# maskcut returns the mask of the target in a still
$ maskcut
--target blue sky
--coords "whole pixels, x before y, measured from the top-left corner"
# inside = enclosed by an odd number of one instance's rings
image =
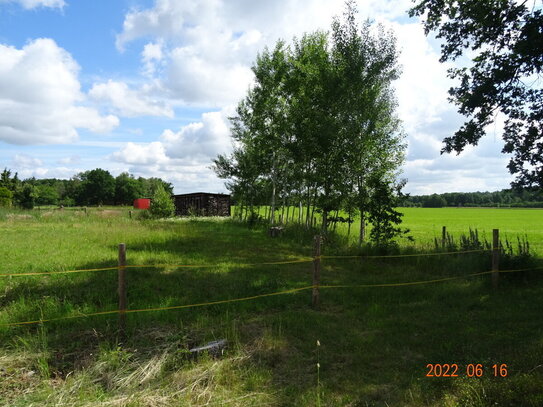
[[[258,51],[282,38],[288,40],[309,31],[329,28],[332,17],[341,12],[343,2],[324,0],[283,0],[271,2],[254,2],[246,0],[92,0],[0,0],[0,165],[18,172],[20,177],[67,178],[81,171],[101,167],[116,175],[123,171],[146,177],[159,176],[173,183],[176,193],[199,191],[224,192],[223,180],[218,180],[209,168],[212,157],[231,150],[228,117],[251,84],[252,76],[250,67]],[[488,134],[476,148],[471,147],[461,156],[440,156],[441,140],[455,131],[463,121],[447,101],[447,90],[453,83],[445,77],[447,67],[439,63],[439,43],[425,37],[418,21],[407,17],[410,0],[385,1],[367,0],[359,2],[360,17],[379,21],[395,31],[402,54],[403,75],[396,85],[400,114],[408,139],[408,153],[402,176],[409,179],[405,191],[417,194],[450,191],[494,190],[508,187],[511,178],[505,168],[508,158],[499,153],[502,147],[500,120],[488,129]]]

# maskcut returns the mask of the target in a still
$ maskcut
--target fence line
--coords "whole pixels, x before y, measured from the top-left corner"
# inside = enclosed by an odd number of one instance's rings
[[[369,255],[359,256],[361,255],[331,256],[317,256],[291,260],[271,262],[251,263],[238,263],[234,266],[241,267],[251,267],[263,265],[277,265],[303,263],[307,263],[312,262],[317,259],[349,259],[353,258],[367,259],[390,258],[433,256],[461,254],[492,251],[492,249],[479,249],[474,250],[447,252],[394,255],[383,255],[377,256]],[[117,270],[118,266],[109,267],[60,271],[42,272],[14,273],[0,273],[0,277],[36,276],[41,275],[50,275],[89,272],[98,271]],[[130,268],[199,268],[218,267],[223,264],[187,264],[160,264],[138,265],[129,265],[123,266],[127,269]]]
[[[543,269],[543,267],[508,270],[499,270],[499,260],[500,250],[498,229],[493,229],[492,256],[492,269],[487,271],[443,278],[410,282],[348,285],[320,285],[320,265],[322,259],[351,259],[355,258],[364,259],[434,256],[482,252],[487,252],[491,249],[466,250],[462,251],[395,255],[371,256],[321,256],[321,235],[315,236],[313,257],[282,261],[244,264],[236,264],[237,267],[267,265],[275,265],[313,262],[313,272],[312,285],[295,289],[234,299],[214,301],[197,304],[180,305],[174,306],[131,310],[127,308],[126,281],[126,268],[181,268],[216,267],[220,264],[210,265],[126,265],[126,247],[124,243],[119,244],[118,266],[101,268],[60,271],[53,272],[17,273],[0,274],[0,277],[12,276],[45,275],[110,270],[118,269],[118,283],[119,305],[118,310],[106,311],[87,314],[82,314],[56,318],[0,324],[0,326],[13,326],[28,325],[67,319],[82,318],[100,315],[119,314],[119,331],[124,335],[126,314],[131,313],[146,312],[189,308],[245,301],[266,297],[298,292],[312,289],[312,306],[317,307],[319,303],[319,288],[329,289],[336,288],[365,288],[409,286],[442,282],[490,274],[492,278],[492,285],[495,290],[498,285],[498,277],[501,272],[507,273]]]
[[[473,277],[490,274],[496,271],[491,270],[482,272],[430,280],[425,280],[410,282],[375,284],[341,285],[313,285],[281,291],[239,298],[214,301],[194,304],[138,309],[114,310],[67,316],[55,318],[18,322],[0,324],[0,326],[8,327],[37,324],[48,322],[53,322],[63,320],[85,318],[93,316],[150,312],[169,310],[192,308],[253,300],[265,297],[269,297],[300,292],[317,288],[333,289],[354,288],[374,288],[395,287],[419,285],[429,284],[454,280]],[[543,269],[543,267],[530,268],[506,270],[499,270],[499,273],[509,273],[525,271],[539,270]]]
[[[388,258],[415,257],[428,256],[432,256],[449,255],[470,253],[483,252],[487,252],[493,249],[478,249],[476,250],[457,251],[451,252],[445,252],[427,253],[415,254],[393,255],[385,255],[375,256],[371,255],[363,256],[358,255],[346,256],[340,256],[342,255],[334,256],[320,256],[321,259],[331,259],[354,258]]]
[[[6,273],[0,274],[0,277],[9,277],[26,276],[49,275],[61,274],[72,273],[77,273],[94,271],[117,270],[118,266],[110,267],[90,269],[71,270],[63,271],[40,272],[18,273]]]

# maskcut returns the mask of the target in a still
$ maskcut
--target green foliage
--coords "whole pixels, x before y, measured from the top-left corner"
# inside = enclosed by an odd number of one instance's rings
[[[163,186],[160,184],[156,186],[155,191],[151,200],[151,205],[149,211],[152,217],[157,218],[165,218],[172,217],[175,212],[175,206],[170,193],[165,190]]]
[[[151,197],[156,189],[160,184],[169,194],[173,192],[173,185],[158,178],[141,178],[136,179],[130,173],[122,173],[114,179],[109,172],[99,168],[94,170],[85,172],[77,175],[68,180],[31,178],[20,181],[15,173],[12,177],[12,172],[6,168],[0,175],[0,188],[5,188],[12,193],[12,204],[23,205],[21,200],[24,200],[24,207],[30,207],[31,200],[36,205],[62,205],[66,207],[78,205],[102,205],[106,204],[127,205],[132,205],[134,199],[144,197]],[[33,186],[32,198],[28,188],[23,192],[27,184]],[[3,203],[8,203],[6,198]]]
[[[13,194],[9,189],[1,185],[0,190],[0,207],[6,207],[8,208],[12,206],[12,202]]]
[[[132,205],[135,199],[143,197],[143,187],[142,183],[135,179],[133,176],[128,173],[124,172],[115,178],[115,198],[114,200],[117,205]]]
[[[59,204],[59,194],[57,189],[53,186],[45,184],[41,184],[36,186],[36,196],[37,194],[36,203],[38,205],[55,205]]]
[[[21,188],[18,189],[15,196],[17,203],[21,208],[26,209],[33,209],[35,205],[38,195],[36,189],[32,184],[28,183],[24,183]]]
[[[539,81],[534,79],[543,70],[543,10],[534,2],[520,2],[512,0],[488,1],[458,0],[453,1],[431,0],[420,0],[410,11],[410,15],[422,17],[426,33],[437,31],[437,37],[443,39],[441,62],[453,61],[468,53],[472,55],[472,63],[470,67],[451,68],[448,76],[459,81],[459,86],[449,91],[452,99],[458,106],[460,113],[469,118],[454,136],[445,138],[443,152],[461,152],[469,144],[476,145],[485,132],[485,128],[494,121],[498,112],[505,117],[503,153],[512,154],[508,167],[511,173],[518,175],[514,186],[543,186],[543,90]]]
[[[379,247],[385,248],[391,245],[398,245],[394,239],[399,236],[406,235],[409,231],[398,226],[402,221],[402,214],[395,209],[401,200],[401,189],[403,185],[397,185],[390,181],[386,182],[381,179],[370,180],[369,186],[373,191],[371,200],[369,204],[368,219],[372,224],[372,228],[370,232],[370,239],[373,244]]]
[[[173,195],[173,187],[171,183],[166,182],[159,178],[150,178],[146,179],[140,176],[137,181],[140,185],[140,191],[142,195],[141,197],[151,197],[155,193],[156,189],[160,186],[169,193]]]
[[[115,180],[109,171],[98,168],[93,170],[88,171],[78,174],[81,181],[79,188],[79,195],[77,198],[78,204],[83,205],[94,205],[113,204],[115,192]]]
[[[401,206],[444,207],[442,206],[460,207],[466,206],[473,207],[528,207],[539,208],[543,207],[543,196],[540,189],[530,189],[517,190],[505,189],[500,191],[488,192],[457,192],[438,194],[415,196],[417,195],[407,197],[401,202]]]
[[[19,180],[16,172],[12,178],[11,175],[11,171],[6,168],[5,168],[1,174],[0,175],[0,187],[4,187],[11,191],[11,192],[15,192],[17,188],[20,184],[20,180]]]
[[[61,205],[65,207],[71,207],[76,205],[76,203],[75,199],[70,197],[67,197],[58,201],[59,205]]]
[[[288,45],[279,40],[273,50],[265,49],[258,56],[252,68],[256,82],[238,106],[236,116],[232,118],[232,135],[237,147],[230,156],[219,156],[214,161],[214,170],[219,177],[228,180],[226,185],[242,208],[241,213],[251,213],[255,205],[271,204],[269,219],[273,225],[277,219],[276,207],[301,203],[308,209],[304,223],[309,227],[316,213],[322,213],[322,228],[325,233],[338,218],[331,216],[332,211],[348,210],[350,217],[357,210],[363,215],[367,214],[374,189],[369,187],[370,178],[386,184],[395,174],[403,161],[405,147],[399,121],[396,114],[396,104],[392,82],[399,77],[398,56],[394,35],[379,26],[376,34],[368,21],[360,27],[356,22],[355,2],[347,1],[343,19],[335,18],[330,34],[323,32],[310,33]]]
[[[447,205],[447,201],[440,195],[434,193],[425,199],[424,199],[422,203],[422,207],[431,208],[439,208],[443,207]]]

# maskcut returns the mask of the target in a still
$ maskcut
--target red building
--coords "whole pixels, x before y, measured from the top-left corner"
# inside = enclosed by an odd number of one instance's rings
[[[135,210],[136,209],[149,209],[150,207],[150,201],[152,201],[148,198],[142,198],[138,199],[135,199],[133,205]]]

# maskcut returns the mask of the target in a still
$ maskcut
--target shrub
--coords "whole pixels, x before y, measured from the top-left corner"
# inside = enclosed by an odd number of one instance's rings
[[[36,188],[32,185],[27,183],[22,186],[22,188],[17,191],[16,196],[18,204],[21,208],[26,209],[33,209],[35,205],[37,196]]]
[[[164,188],[162,185],[158,185],[153,195],[149,211],[151,216],[154,218],[165,218],[173,216],[175,212],[175,207],[170,195]]]
[[[11,207],[12,203],[12,199],[13,195],[11,191],[5,187],[0,187],[0,207]]]

